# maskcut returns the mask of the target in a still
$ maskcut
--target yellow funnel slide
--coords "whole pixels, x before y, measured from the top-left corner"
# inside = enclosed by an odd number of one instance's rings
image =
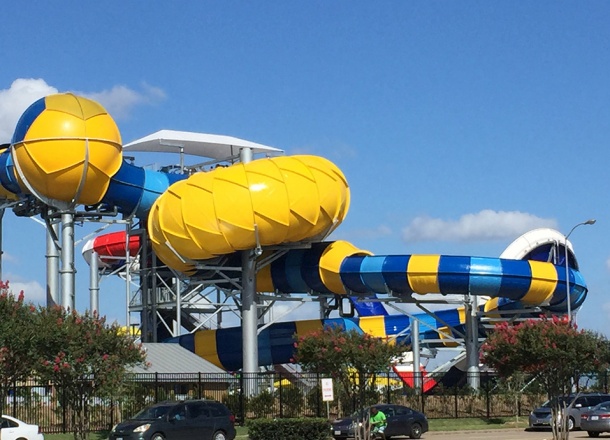
[[[165,264],[177,270],[185,270],[185,260],[204,260],[241,250],[284,243],[321,239],[342,222],[348,210],[350,197],[348,184],[342,172],[331,162],[321,157],[304,155],[261,159],[251,162],[194,174],[186,180],[175,183],[154,202],[148,221],[148,227],[155,252]]]

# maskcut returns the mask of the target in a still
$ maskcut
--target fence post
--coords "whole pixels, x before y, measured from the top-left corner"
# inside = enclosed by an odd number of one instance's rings
[[[321,395],[322,391],[320,373],[316,373],[316,385],[315,389],[317,390],[316,394],[317,406],[317,417],[321,417]],[[326,417],[329,417],[328,413]]]
[[[491,410],[490,393],[489,388],[487,385],[485,390],[486,394],[486,407],[487,417],[489,420],[490,416]]]
[[[386,372],[387,376],[387,389],[386,393],[387,395],[387,401],[388,403],[392,403],[391,400],[390,381],[390,373],[388,372]]]
[[[18,415],[16,414],[17,402],[17,388],[16,381],[14,381],[13,384],[13,390],[12,409],[12,415],[14,416]]]
[[[109,431],[115,425],[114,420],[114,400],[111,396],[110,401],[110,426],[108,427]]]
[[[279,372],[279,412],[279,417],[283,419],[283,389],[282,378],[282,374],[283,373]]]
[[[67,422],[66,417],[67,419],[66,410],[66,396],[65,387],[62,381],[62,430],[64,434],[67,432]]]
[[[198,398],[201,399],[202,397],[202,385],[201,372],[198,372]]]
[[[245,425],[246,419],[245,421],[246,415],[244,397],[244,372],[240,373],[239,374],[240,385],[239,390],[240,413],[242,424],[243,425]]]
[[[155,403],[158,403],[159,399],[158,401],[158,372],[155,372],[154,375],[154,379],[155,399]]]

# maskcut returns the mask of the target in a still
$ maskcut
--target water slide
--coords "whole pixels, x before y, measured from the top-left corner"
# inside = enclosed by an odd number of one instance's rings
[[[19,120],[10,147],[0,154],[0,182],[5,190],[23,200],[36,200],[58,209],[69,209],[79,205],[93,206],[136,217],[145,222],[155,254],[170,268],[188,275],[196,275],[201,264],[242,250],[298,244],[302,248],[290,250],[258,273],[257,284],[259,291],[270,292],[350,295],[356,297],[381,293],[397,298],[436,293],[447,295],[474,295],[486,298],[485,311],[501,313],[504,308],[537,308],[563,313],[569,300],[574,311],[586,297],[586,285],[573,259],[567,281],[565,266],[544,260],[435,255],[373,255],[346,242],[329,242],[324,240],[345,219],[350,201],[349,187],[343,173],[328,160],[315,156],[282,156],[259,159],[186,175],[146,170],[122,160],[122,150],[175,151],[218,158],[214,144],[235,147],[235,154],[245,147],[256,153],[276,153],[280,150],[233,138],[164,131],[123,147],[118,129],[109,114],[96,102],[69,93],[47,96],[31,105]],[[320,319],[274,324],[261,331],[259,337],[259,364],[289,363],[292,353],[293,336],[329,325],[338,325],[345,329],[359,329],[380,337],[396,337],[408,341],[411,318],[419,319],[422,336],[436,338],[465,324],[462,308],[412,316],[378,315],[349,318]],[[199,331],[174,340],[226,370],[242,368],[241,328]],[[95,249],[107,262],[121,256],[114,237],[105,244],[91,243],[89,250]],[[138,246],[130,242],[130,252]]]

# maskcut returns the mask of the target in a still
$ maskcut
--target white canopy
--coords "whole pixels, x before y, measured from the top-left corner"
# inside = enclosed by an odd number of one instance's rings
[[[261,153],[276,154],[282,154],[283,150],[272,147],[229,136],[190,132],[167,130],[161,130],[152,134],[124,145],[123,146],[123,151],[164,152],[179,153],[216,159],[223,159],[233,156],[238,155],[241,148],[250,148],[253,154]]]

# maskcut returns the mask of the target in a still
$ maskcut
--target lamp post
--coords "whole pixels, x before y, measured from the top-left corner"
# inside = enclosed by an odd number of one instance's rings
[[[569,232],[564,238],[565,261],[566,289],[567,310],[568,320],[568,324],[571,325],[572,323],[571,298],[570,292],[569,271],[568,239],[569,237],[576,228],[583,225],[591,225],[595,224],[596,220],[594,219],[590,219],[586,221],[576,224]]]

